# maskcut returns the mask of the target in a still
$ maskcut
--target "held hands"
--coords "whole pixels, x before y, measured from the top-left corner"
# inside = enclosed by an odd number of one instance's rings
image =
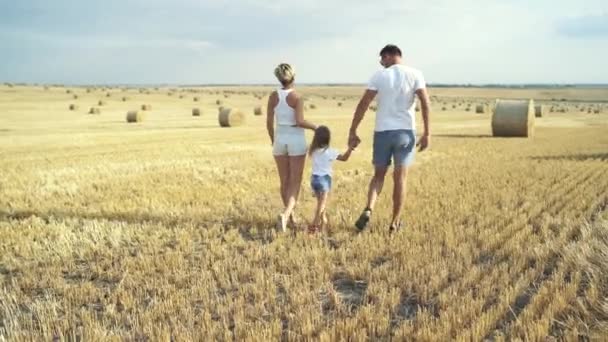
[[[361,142],[361,140],[354,131],[349,134],[348,141],[348,145],[353,151]]]
[[[430,135],[426,134],[423,134],[420,138],[416,145],[418,147],[418,151],[421,152],[427,149],[430,145]]]

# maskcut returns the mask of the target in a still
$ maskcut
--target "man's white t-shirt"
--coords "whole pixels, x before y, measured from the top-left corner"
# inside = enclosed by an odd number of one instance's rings
[[[390,67],[377,71],[372,77],[368,85],[368,89],[377,91],[377,99],[378,107],[376,115],[375,131],[381,131],[405,129],[415,129],[415,102],[416,96],[415,92],[420,89],[426,88],[426,84],[422,72],[413,68],[399,64],[395,64]]]
[[[336,160],[340,153],[331,148],[319,148],[312,152],[311,156],[312,162],[312,174],[320,176],[328,175],[332,176],[332,163]]]

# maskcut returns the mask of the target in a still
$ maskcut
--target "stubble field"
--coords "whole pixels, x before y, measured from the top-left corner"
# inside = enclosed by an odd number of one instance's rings
[[[475,341],[486,340],[606,339],[608,326],[608,125],[608,89],[429,89],[433,99],[431,118],[432,148],[418,155],[409,175],[405,217],[408,229],[392,236],[388,234],[392,180],[388,179],[368,231],[357,235],[352,225],[363,208],[368,180],[371,176],[371,142],[374,112],[369,110],[360,131],[363,142],[347,163],[337,163],[329,207],[330,231],[316,236],[293,230],[283,235],[274,230],[274,218],[281,208],[276,171],[265,127],[265,116],[253,116],[254,106],[265,105],[270,88],[259,87],[124,89],[0,86],[0,340],[247,340],[258,341],[281,340],[370,340]],[[475,104],[498,98],[531,98],[555,108],[547,117],[537,118],[535,138],[492,138],[489,113],[475,114]],[[331,127],[334,148],[345,148],[348,127],[362,87],[303,87],[299,89],[316,108],[305,111],[307,120]],[[246,125],[222,129],[217,122],[217,99],[226,107],[240,107],[247,115]],[[315,203],[308,186],[310,168],[307,164],[297,212],[303,226],[311,219]],[[126,112],[146,104],[153,106],[142,123],[125,123]],[[203,110],[200,118],[190,115],[195,106]],[[100,108],[100,115],[86,114],[92,106]]]

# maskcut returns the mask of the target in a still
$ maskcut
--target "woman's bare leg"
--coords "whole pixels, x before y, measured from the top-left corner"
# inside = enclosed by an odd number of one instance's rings
[[[279,156],[274,156],[278,171],[280,180],[280,189],[281,197],[284,207],[288,206],[287,205],[287,193],[289,181],[289,157],[286,155]]]
[[[284,211],[282,215],[284,220],[290,217],[297,203],[298,197],[300,190],[302,179],[303,172],[305,163],[306,155],[300,156],[293,156],[289,157],[289,171],[287,191],[287,203]]]

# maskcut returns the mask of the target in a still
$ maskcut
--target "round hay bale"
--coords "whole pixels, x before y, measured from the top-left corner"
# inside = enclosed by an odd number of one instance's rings
[[[143,104],[142,106],[141,104],[141,110],[144,111],[150,111],[152,109],[151,105],[147,104]]]
[[[137,122],[141,122],[143,121],[145,117],[145,113],[142,111],[129,111],[126,116],[126,121],[129,123]]]
[[[100,114],[100,109],[95,107],[91,107],[88,113],[91,114]]]
[[[217,105],[221,105],[222,103],[223,102],[219,99],[217,99],[216,102]]]
[[[111,97],[111,93],[108,92],[106,95],[106,97],[109,97],[107,98]]]
[[[338,107],[342,107],[342,102],[338,102],[337,105]]]
[[[179,99],[183,99],[184,97],[184,95],[179,95]]]
[[[242,112],[237,109],[228,108],[224,108],[219,112],[218,116],[218,120],[221,127],[232,127],[239,126],[243,124],[245,120],[245,116]]]
[[[69,110],[73,111],[78,109],[78,106],[75,104],[70,104],[69,106]]]
[[[441,110],[444,111],[448,110],[447,109],[444,105]]]
[[[193,108],[192,111],[192,116],[200,116],[201,114],[201,112],[199,108]]]
[[[218,113],[224,110],[224,106],[219,106],[218,109]]]
[[[66,91],[67,94],[71,94],[72,92],[72,90],[68,89]]]
[[[597,108],[595,109],[594,109],[593,113],[596,114],[600,114],[601,112],[601,110]]]
[[[474,111],[478,114],[483,114],[487,112],[488,110],[488,106],[483,104],[480,104],[476,105],[476,111]]]
[[[193,100],[194,102],[198,102],[199,101],[199,97],[194,97]]]
[[[73,97],[73,99],[77,99],[80,97],[78,95],[74,94]]]
[[[312,102],[309,106],[310,109],[315,109],[318,107],[314,104]]]
[[[538,104],[539,105],[535,105],[535,117],[542,117],[547,115],[547,106]]]
[[[494,113],[492,117],[492,131],[494,136],[532,137],[534,133],[534,104],[533,100],[499,100],[496,101]]]
[[[122,101],[124,102],[128,101],[128,97],[122,97]]]
[[[263,114],[262,107],[260,106],[256,106],[254,109],[254,115],[259,116]]]
[[[98,106],[103,106],[107,103],[105,101],[101,100],[98,101]]]

